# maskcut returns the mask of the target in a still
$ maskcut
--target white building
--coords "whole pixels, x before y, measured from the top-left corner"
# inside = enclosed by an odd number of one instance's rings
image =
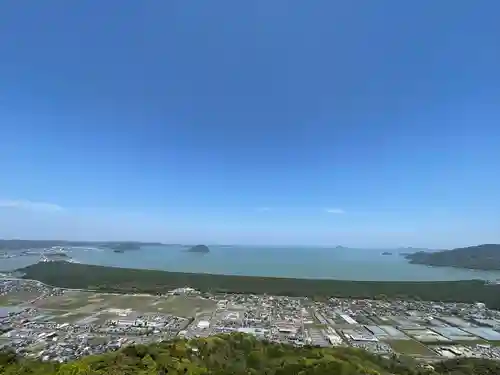
[[[208,329],[210,326],[210,322],[205,320],[202,320],[198,322],[197,327],[200,329]]]

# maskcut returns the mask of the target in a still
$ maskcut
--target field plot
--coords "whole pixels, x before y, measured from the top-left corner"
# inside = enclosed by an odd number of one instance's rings
[[[377,325],[386,325],[393,326],[397,324],[396,322],[389,317],[385,316],[371,316],[370,318],[376,326]]]
[[[99,307],[99,304],[92,303],[91,301],[95,294],[86,292],[68,292],[63,295],[59,296],[52,296],[36,302],[37,308],[46,309],[63,310],[70,311],[88,307],[89,306]]]
[[[200,298],[181,296],[168,296],[170,297],[159,299],[153,304],[154,312],[159,312],[186,317],[191,316],[195,317],[198,313],[215,310],[216,306],[215,302],[210,300]]]
[[[11,342],[8,338],[0,337],[0,349],[4,348],[2,347],[6,347],[10,346]]]
[[[425,356],[437,356],[437,354],[422,344],[414,340],[389,340],[385,342],[387,342],[392,348],[395,352],[406,355]]]
[[[93,320],[91,322],[92,324],[101,325],[105,323],[106,321],[111,320],[125,319],[129,319],[132,317],[130,316],[120,316],[115,313],[103,312],[96,315],[94,315],[91,320]]]
[[[11,303],[9,297],[5,295],[1,295],[3,296],[0,296],[0,306],[9,306],[13,303]]]
[[[125,309],[131,309],[135,311],[144,312],[157,312],[152,306],[157,299],[157,297],[150,296],[136,295],[106,295],[106,304],[108,308]]]
[[[6,306],[19,305],[17,304],[28,302],[39,296],[40,294],[36,292],[22,291],[21,291],[13,293],[9,293],[5,295],[0,296],[0,306]]]
[[[87,313],[82,313],[74,312],[76,313],[69,312],[65,312],[65,313],[57,315],[53,315],[51,319],[51,321],[61,324],[64,323],[74,323],[89,316],[91,314]]]
[[[101,311],[104,312],[109,309],[115,309],[130,310],[138,314],[145,313],[158,313],[171,314],[179,316],[195,316],[197,313],[205,311],[213,311],[217,305],[213,301],[197,297],[177,296],[162,297],[138,295],[98,294],[91,292],[70,292],[60,296],[52,296],[36,302],[36,307],[58,317],[55,321],[62,320],[66,322],[78,315],[77,320]]]

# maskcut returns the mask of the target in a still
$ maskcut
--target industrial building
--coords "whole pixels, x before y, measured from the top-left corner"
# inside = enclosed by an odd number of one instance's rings
[[[500,341],[500,333],[490,328],[484,327],[480,327],[474,328],[470,327],[468,328],[464,328],[464,330],[485,340],[498,341]]]
[[[344,342],[340,336],[332,327],[329,327],[322,331],[322,332],[324,336],[329,342],[331,345],[336,346],[340,345]]]
[[[340,314],[340,317],[344,320],[349,324],[357,324],[356,320],[353,319],[353,318],[346,314]]]
[[[481,326],[489,327],[495,329],[500,329],[500,321],[495,319],[484,319],[476,318],[478,319],[473,319],[474,322]]]
[[[434,331],[450,340],[454,341],[477,340],[478,338],[470,333],[460,329],[456,327],[435,327],[437,328],[432,328],[433,330]]]
[[[406,330],[409,329],[418,329],[422,327],[420,324],[407,318],[408,317],[391,317],[392,321],[397,324],[396,325],[398,329]]]
[[[423,342],[448,342],[451,340],[429,329],[423,328],[425,329],[419,329],[409,330],[405,331],[407,334],[413,337],[417,340]]]
[[[379,339],[386,339],[390,338],[390,335],[388,333],[378,326],[375,326],[372,325],[368,326],[363,326],[376,337]]]
[[[285,334],[294,335],[297,333],[298,329],[297,327],[291,324],[286,324],[280,323],[282,324],[277,324],[276,326],[279,332],[280,333]]]
[[[376,342],[379,340],[374,336],[367,330],[363,328],[355,328],[353,329],[343,329],[342,332],[343,334],[346,338],[347,339],[351,341],[363,341]]]
[[[406,334],[399,330],[391,326],[387,325],[383,325],[379,326],[381,329],[388,333],[391,338],[392,339],[396,339],[401,340],[406,339],[410,339]]]
[[[459,327],[461,328],[470,327],[471,325],[471,323],[467,322],[464,320],[460,318],[456,317],[439,317],[439,319],[453,326]]]
[[[197,325],[197,328],[200,329],[208,329],[210,326],[210,322],[206,320],[200,320]]]

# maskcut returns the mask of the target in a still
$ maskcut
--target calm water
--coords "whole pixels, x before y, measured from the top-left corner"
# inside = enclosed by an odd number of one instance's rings
[[[88,249],[72,249],[70,254],[74,260],[81,263],[99,265],[187,272],[261,276],[363,280],[449,280],[472,279],[500,279],[500,272],[477,271],[449,268],[437,268],[410,264],[395,251],[390,255],[380,255],[385,250],[363,249],[295,248],[259,247],[245,247],[241,246],[227,247],[210,246],[210,254],[189,253],[181,246],[149,246],[137,251],[117,253],[108,250]],[[37,256],[0,259],[0,270],[16,269],[38,261]]]

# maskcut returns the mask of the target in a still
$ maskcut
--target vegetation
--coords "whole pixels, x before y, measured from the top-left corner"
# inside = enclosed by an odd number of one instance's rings
[[[435,364],[435,371],[441,374],[460,375],[472,374],[483,375],[496,375],[500,374],[500,362],[483,359],[473,359],[457,358],[459,359],[454,359]]]
[[[406,254],[405,258],[411,261],[410,263],[434,266],[444,266],[462,268],[484,270],[500,270],[500,244],[483,244],[483,245],[433,252],[426,252],[422,251],[411,254]]]
[[[79,289],[90,289],[100,291],[123,292],[164,293],[175,288],[189,286],[205,292],[222,292],[306,296],[316,298],[332,297],[410,299],[472,303],[483,302],[493,308],[500,308],[500,285],[491,285],[479,280],[431,282],[381,282],[305,279],[219,275],[186,273],[109,267],[60,262],[35,263],[20,270],[26,279],[35,279],[54,286]]]
[[[209,248],[205,245],[196,245],[187,250],[189,252],[204,253],[208,253],[210,252]]]
[[[236,375],[240,374],[291,375],[297,374],[306,375],[321,375],[325,374],[344,375],[449,375],[498,375],[500,368],[496,362],[485,360],[460,360],[435,364],[435,370],[398,359],[394,356],[389,358],[373,355],[365,351],[349,348],[332,348],[322,349],[309,347],[297,348],[286,345],[274,344],[257,340],[250,336],[239,334],[233,334],[186,341],[178,340],[145,346],[141,345],[127,347],[119,351],[101,355],[85,357],[76,361],[62,364],[25,359],[20,358],[11,353],[0,354],[0,373],[7,375],[30,374],[49,375],[53,374],[62,375],[126,375],[191,374]]]

